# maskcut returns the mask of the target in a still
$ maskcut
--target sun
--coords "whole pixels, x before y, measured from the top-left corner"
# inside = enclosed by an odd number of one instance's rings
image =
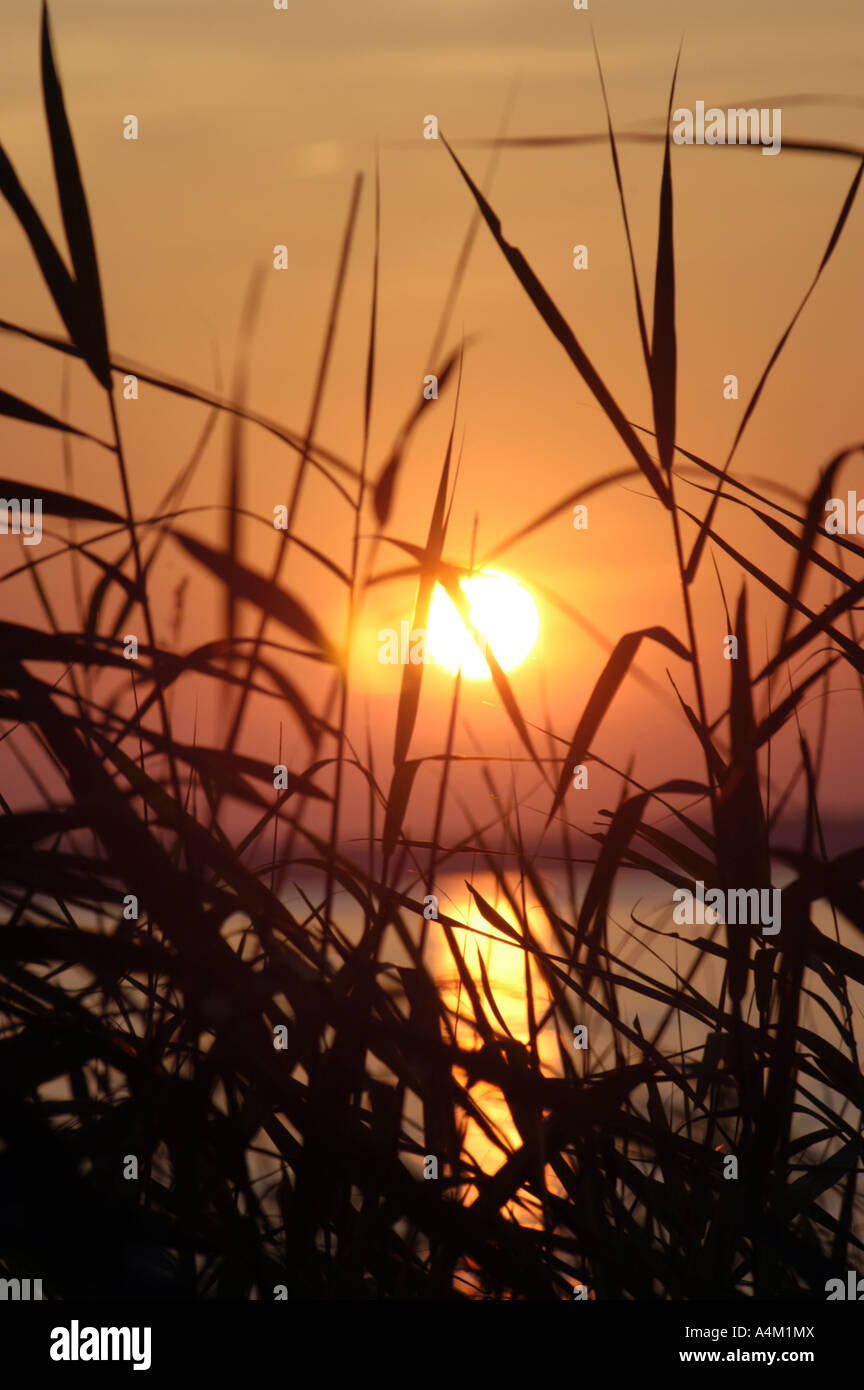
[[[487,642],[502,669],[507,673],[522,662],[532,649],[538,636],[540,618],[531,594],[511,576],[491,569],[484,569],[478,573],[461,579],[460,586],[468,601],[470,622],[481,638]],[[427,645],[429,658],[454,674],[461,668],[462,677],[469,679],[491,679],[491,672],[488,663],[445,589],[436,583],[430,605]]]

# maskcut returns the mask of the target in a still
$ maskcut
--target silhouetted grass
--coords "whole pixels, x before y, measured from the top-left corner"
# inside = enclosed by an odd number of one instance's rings
[[[23,810],[0,798],[3,925],[0,935],[0,1260],[8,1273],[41,1277],[51,1296],[272,1298],[274,1286],[311,1298],[569,1298],[580,1280],[599,1298],[822,1297],[825,1279],[859,1263],[862,1229],[858,1184],[864,1090],[856,1046],[854,986],[864,984],[864,955],[840,939],[864,931],[864,846],[829,858],[816,794],[821,752],[797,729],[806,802],[797,848],[777,839],[778,807],[757,762],[817,687],[828,717],[831,671],[864,671],[853,615],[864,585],[846,570],[863,555],[856,541],[826,535],[819,516],[840,469],[862,445],[837,455],[818,478],[803,515],[731,476],[732,457],[803,302],[767,364],[722,467],[678,445],[672,173],[666,133],[650,348],[612,126],[608,129],[655,417],[650,430],[631,421],[520,251],[504,241],[498,216],[454,153],[472,199],[514,275],[617,431],[637,467],[584,484],[495,547],[497,555],[589,494],[636,472],[669,513],[687,643],[665,625],[599,638],[609,654],[572,733],[529,721],[493,654],[492,680],[523,752],[476,760],[500,811],[454,843],[441,842],[445,811],[460,804],[454,743],[460,686],[456,678],[446,748],[433,758],[412,757],[424,667],[404,666],[390,770],[349,740],[351,634],[383,539],[407,553],[418,584],[413,627],[424,627],[436,580],[468,616],[458,578],[472,567],[447,558],[461,349],[444,358],[438,378],[454,419],[424,547],[386,532],[420,410],[412,401],[390,454],[377,464],[369,456],[369,420],[376,389],[377,230],[360,465],[338,457],[318,440],[318,417],[362,188],[355,182],[309,418],[297,432],[248,409],[241,366],[232,400],[135,368],[150,385],[210,408],[197,448],[152,517],[135,516],[112,384],[131,364],[110,354],[86,200],[43,15],[43,95],[72,273],[0,149],[0,188],[27,237],[69,336],[66,342],[2,320],[0,327],[86,365],[105,393],[125,511],[21,481],[1,484],[4,494],[41,495],[46,514],[101,528],[22,563],[37,588],[44,624],[0,623],[3,736],[32,780],[37,803]],[[674,659],[673,690],[705,765],[704,780],[675,775],[646,787],[620,767],[620,799],[596,831],[581,893],[564,799],[574,763],[584,762],[622,683],[643,675],[634,664],[642,641],[660,643]],[[768,886],[777,863],[788,869],[781,936],[766,940],[740,926],[692,938],[633,919],[640,955],[612,950],[611,898],[623,871],[640,868],[665,886]],[[289,525],[268,575],[240,560],[245,429],[266,428],[296,457]],[[153,573],[167,540],[220,584],[225,631],[185,653],[157,643],[150,605]],[[690,590],[710,542],[737,563],[743,581],[726,612],[740,647],[721,712],[708,708]],[[224,550],[191,535],[181,502],[218,414],[232,416]],[[309,759],[274,796],[272,765],[241,750],[251,695],[276,701],[304,735]],[[354,515],[350,556],[335,559],[292,531],[304,480],[315,467]],[[487,934],[524,954],[528,1043],[513,1036],[485,965],[468,964],[466,941]],[[333,636],[282,578],[286,552],[296,545],[327,568],[345,592],[344,629]],[[754,513],[791,551],[788,585],[768,574],[719,527],[719,497]],[[188,679],[230,714],[223,748],[179,738],[171,717],[171,687]],[[529,765],[563,872],[557,894],[525,845],[512,775]],[[470,854],[475,867],[466,885],[480,918],[423,920],[424,894]],[[745,575],[771,593],[783,612],[778,637],[760,668],[749,647]],[[69,555],[80,578],[98,569],[75,632],[59,630],[50,596]],[[440,773],[431,841],[413,841],[404,826],[423,765]],[[366,862],[339,838],[348,774],[369,795]],[[130,673],[121,635],[140,615],[146,633],[127,695],[107,694],[110,672]],[[314,711],[294,673],[307,660],[332,672],[331,700]],[[76,436],[74,427],[2,392],[0,413]],[[458,984],[458,1005],[444,991],[426,942],[432,930],[446,943]],[[819,612],[801,599],[811,566],[829,574],[837,595]],[[808,297],[843,233],[864,165],[859,165]],[[768,681],[795,657],[800,663],[779,703],[767,700]],[[538,1041],[544,1027],[558,1038],[557,1074],[541,1064]],[[469,1122],[498,1155],[479,1167],[465,1133]],[[236,627],[240,600],[259,614],[252,640]],[[824,900],[835,916],[833,936],[814,924],[813,904]],[[504,1098],[513,1127],[505,1134],[483,1094]],[[574,1053],[573,1025],[590,1021],[592,1048]],[[654,936],[680,944],[674,965],[654,952]],[[308,803],[326,801],[329,831],[316,831]],[[721,1151],[738,1156],[740,1179],[724,1181]],[[238,803],[254,818],[241,840],[232,828]],[[123,1181],[125,1155],[138,1156],[139,1181]],[[652,1032],[639,1023],[640,1000],[660,1018]],[[425,1154],[438,1157],[439,1181],[423,1180]],[[127,894],[138,897],[139,919],[122,915]],[[497,905],[481,889],[480,870],[496,885]],[[277,1026],[287,1027],[287,1049],[272,1045]],[[822,1031],[804,1025],[812,1003]]]

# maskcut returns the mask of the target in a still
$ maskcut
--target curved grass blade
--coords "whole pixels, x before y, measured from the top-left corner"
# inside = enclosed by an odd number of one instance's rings
[[[238,563],[241,545],[242,498],[244,490],[244,468],[245,460],[243,444],[244,417],[242,412],[246,404],[250,363],[251,347],[263,292],[263,268],[259,265],[253,271],[247,291],[241,319],[240,336],[233,394],[238,408],[230,417],[226,487],[225,550],[231,564]],[[232,587],[227,585],[223,596],[226,634],[228,642],[233,644],[237,634],[237,620],[238,600]]]
[[[777,652],[754,678],[754,685],[769,675],[811,640],[820,631],[824,632],[841,647],[847,660],[859,670],[864,671],[864,655],[856,644],[831,625],[834,618],[855,606],[864,595],[864,581],[851,586],[845,593],[824,608],[821,614],[816,614],[798,599],[793,602],[790,592],[713,530],[708,533],[714,542],[736,560],[739,565],[785,605],[791,605],[809,619],[807,625],[782,644]],[[697,523],[697,518],[679,503],[681,513]]]
[[[703,726],[697,714],[693,709],[683,698],[670,674],[669,680],[687,719],[702,747],[711,768],[712,773],[719,782],[726,773],[726,767],[707,730]]]
[[[826,534],[818,524],[820,506],[808,502],[808,512],[813,514],[814,524],[810,533],[811,542],[805,546],[805,538],[741,497],[736,496],[731,493],[724,493],[723,502],[746,508],[787,545],[796,552],[796,576],[800,567],[801,574],[789,589],[796,603],[807,564],[811,562],[822,569],[840,584],[846,586],[851,582],[847,572],[821,555],[812,545],[812,536]],[[703,492],[713,493],[711,488],[691,481],[692,486]],[[854,544],[851,548],[864,558],[864,550]],[[802,531],[808,526],[808,520],[806,516],[802,526]],[[827,536],[831,540],[837,540],[841,537]]]
[[[797,549],[796,561],[790,588],[791,603],[796,605],[802,587],[809,559],[818,559],[813,548],[816,533],[822,529],[819,524],[827,500],[832,490],[835,476],[842,464],[855,453],[861,452],[864,446],[859,444],[841,452],[831,459],[822,474],[809,502],[802,532]],[[788,634],[792,619],[792,604],[784,609],[783,622],[778,645],[782,646]]]
[[[8,479],[0,479],[0,492],[5,497],[23,497],[27,495],[37,498],[41,501],[43,513],[80,520],[93,520],[124,525],[123,518],[116,513],[96,503],[64,493],[45,488],[33,482],[26,483]],[[2,413],[2,399],[0,399],[0,413]]]
[[[426,631],[431,600],[446,533],[446,503],[456,419],[459,403],[459,386],[461,382],[461,360],[460,374],[452,423],[432,516],[429,525],[426,548],[420,561],[421,569],[413,620],[413,630]],[[422,664],[408,662],[403,670],[397,714],[393,761],[396,769],[405,761],[416,721],[419,706],[423,669]]]
[[[638,470],[627,468],[608,473],[571,493],[505,539],[485,554],[479,565],[480,568],[490,563],[508,549],[583,499],[611,484],[633,478],[638,476]]]
[[[561,806],[572,776],[571,767],[581,763],[618,689],[626,675],[643,639],[649,638],[665,646],[682,659],[688,661],[692,659],[690,653],[673,634],[663,627],[657,626],[626,634],[619,640],[591,693],[570,745],[547,819],[547,827]]]
[[[323,731],[331,735],[336,731],[326,720],[312,714],[302,695],[273,664],[261,658],[259,665],[273,683],[273,691],[246,675],[241,676],[212,665],[205,659],[211,655],[225,656],[224,643],[208,643],[183,655],[161,651],[154,654],[158,667],[158,685],[140,704],[135,723],[135,727],[158,699],[160,688],[163,692],[179,677],[195,672],[244,690],[274,698],[275,691],[294,711],[310,743],[315,744]],[[319,654],[291,648],[292,654],[324,660]],[[146,654],[146,648],[138,648]],[[265,643],[269,647],[277,644]],[[151,731],[147,736],[154,737]]]
[[[17,218],[28,239],[56,308],[65,325],[74,346],[68,345],[74,355],[84,356],[82,348],[82,318],[78,288],[56,248],[40,217],[22,186],[6,153],[0,145],[0,190]],[[58,340],[55,346],[61,348],[66,347]]]
[[[839,654],[831,657],[808,676],[784,698],[758,726],[755,737],[757,748],[774,737],[785,724],[811,686],[822,679],[837,663],[841,658]]]
[[[167,393],[208,406],[229,414],[239,414],[299,453],[303,453],[304,443],[298,435],[271,418],[248,408],[240,409],[237,404],[216,394],[173,378],[158,374],[130,359],[115,356],[111,360],[111,371],[123,375],[133,373],[141,381]],[[354,505],[350,494],[330,473],[324,463],[352,479],[359,479],[359,471],[332,451],[314,442],[309,449],[308,460],[349,504]],[[67,342],[52,335],[29,329],[0,318],[0,330],[37,342],[67,356],[84,358],[84,354],[75,342]],[[5,192],[3,181],[3,153],[0,147],[0,191]],[[76,332],[67,324],[67,328],[74,340]]]
[[[111,375],[104,310],[94,242],[87,204],[62,92],[53,57],[47,3],[43,0],[41,46],[42,79],[45,108],[51,142],[54,167],[63,220],[75,275],[84,336],[77,339],[94,374],[105,389],[111,391]]]
[[[723,487],[723,482],[745,428],[755,409],[770,374],[805,306],[813,293],[826,266],[830,260],[852,208],[864,173],[864,156],[862,156],[816,273],[780,339],[776,345],[748,403],[721,473],[721,478],[707,513],[701,524],[685,570],[685,583],[690,584],[695,576],[701,555]]]
[[[8,392],[0,389],[0,415],[43,427],[56,429],[94,443],[110,451],[114,449],[113,444],[99,438],[33,406]],[[33,484],[27,484],[31,494],[33,490]]]
[[[636,307],[640,338],[646,370],[651,380],[651,353],[648,342],[646,324],[641,295],[621,173],[605,82],[596,39],[592,29],[592,39],[607,121],[609,142],[625,233]]]
[[[0,620],[0,645],[5,656],[11,656],[19,660],[90,664],[105,666],[114,666],[128,669],[128,663],[120,651],[116,652],[94,643],[84,641],[73,635],[62,633],[54,634],[23,625]]]
[[[374,485],[373,502],[379,526],[386,526],[392,510],[396,484],[408,445],[415,429],[429,404],[424,398],[420,400],[404,423],[385,463]],[[438,389],[440,398],[456,364],[460,359],[465,347],[465,343],[450,356],[438,373]]]
[[[608,134],[604,132],[565,136],[478,137],[465,139],[463,143],[467,148],[486,148],[497,146],[503,148],[566,148],[602,144],[608,140]],[[782,149],[806,153],[819,153],[859,159],[864,158],[864,149],[855,145],[804,139],[800,140],[787,140],[784,136]],[[665,142],[665,135],[643,131],[618,132],[617,139],[618,143],[659,144]],[[736,144],[729,144],[718,148],[747,148]]]
[[[230,558],[225,552],[219,552],[202,542],[184,533],[172,531],[172,535],[185,550],[213,573],[237,595],[256,606],[264,613],[301,635],[320,651],[334,665],[342,665],[340,656],[316,621],[299,602],[274,583]]]
[[[657,468],[551,298],[519,250],[506,241],[502,234],[500,218],[494,212],[443,136],[442,140],[476,201],[499,248],[543,320],[560,343],[639,466],[654,492],[668,509],[671,504],[668,489]]]

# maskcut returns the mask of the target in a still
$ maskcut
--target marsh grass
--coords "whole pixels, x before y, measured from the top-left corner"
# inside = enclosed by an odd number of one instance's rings
[[[862,1079],[858,1059],[856,989],[864,983],[863,845],[829,858],[816,793],[822,755],[796,723],[803,698],[819,692],[829,719],[832,673],[864,674],[854,615],[864,596],[858,542],[823,532],[823,503],[860,444],[828,461],[801,513],[734,478],[734,452],[803,305],[795,311],[746,407],[731,452],[718,466],[677,443],[673,182],[666,134],[652,315],[639,286],[611,117],[607,134],[627,236],[640,337],[655,415],[650,429],[633,423],[453,150],[474,214],[447,303],[453,304],[473,240],[485,222],[505,263],[598,402],[669,521],[686,641],[664,625],[601,639],[608,656],[572,732],[529,721],[493,656],[492,679],[520,753],[478,761],[501,814],[445,844],[445,812],[458,801],[457,678],[446,744],[434,758],[412,757],[424,668],[404,667],[390,768],[351,742],[352,681],[346,655],[384,538],[399,545],[418,584],[413,626],[423,627],[436,580],[464,613],[460,564],[447,555],[462,348],[445,357],[446,306],[435,354],[454,422],[423,547],[387,530],[422,407],[412,402],[389,456],[370,458],[369,421],[376,390],[377,192],[362,456],[357,463],[336,456],[318,438],[319,412],[363,189],[355,182],[308,420],[297,432],[247,407],[244,366],[261,286],[251,282],[241,363],[230,400],[138,368],[142,381],[208,410],[198,445],[151,517],[137,517],[113,392],[126,363],[109,351],[94,241],[44,12],[41,41],[44,101],[71,272],[0,148],[0,188],[32,248],[68,339],[0,323],[91,374],[103,391],[123,510],[19,480],[3,482],[4,495],[42,495],[45,512],[69,522],[68,541],[23,563],[44,613],[42,625],[0,622],[3,740],[32,782],[37,802],[19,810],[20,789],[0,801],[3,925],[0,935],[0,1260],[8,1273],[39,1275],[51,1297],[264,1298],[284,1284],[292,1298],[569,1298],[580,1281],[599,1299],[823,1297],[825,1279],[861,1264]],[[596,849],[581,874],[566,795],[573,764],[585,761],[619,689],[634,678],[643,642],[663,647],[704,772],[644,787],[621,766],[619,802],[590,837]],[[739,927],[684,940],[661,915],[621,934],[613,903],[634,869],[669,896],[673,886],[765,886],[783,866],[783,935],[766,940]],[[266,574],[240,559],[245,430],[267,429],[294,458],[289,526]],[[177,545],[220,586],[222,629],[186,652],[157,641],[151,594],[160,557]],[[709,707],[692,601],[694,578],[716,548],[736,563],[742,583],[723,600],[741,647],[720,712]],[[190,532],[183,500],[218,417],[232,416],[224,544],[215,548]],[[274,796],[272,766],[242,749],[253,699],[273,701],[303,731],[309,759]],[[335,558],[292,530],[303,487],[314,469],[354,517],[350,553]],[[293,549],[313,556],[344,589],[344,629],[328,633],[289,582]],[[513,770],[531,768],[561,872],[555,891],[524,839]],[[189,681],[228,716],[224,747],[177,737],[170,697]],[[789,549],[786,585],[735,546],[733,523],[743,506]],[[524,960],[524,1027],[517,1029],[478,948],[490,939]],[[747,583],[767,589],[783,613],[772,652],[760,666],[748,644]],[[423,895],[469,860],[470,917],[423,918]],[[799,765],[784,796],[769,806],[764,758],[786,728],[798,731]],[[437,779],[431,839],[412,841],[404,828],[420,768]],[[368,800],[368,845],[358,856],[340,838],[347,797],[362,778]],[[859,191],[864,153],[824,146],[856,169],[806,300],[830,260]],[[0,413],[60,433],[71,483],[71,425],[3,392]],[[544,509],[496,551],[622,478],[620,470]],[[60,630],[51,597],[70,568],[80,612],[78,631]],[[778,838],[779,816],[797,778],[807,790],[796,846]],[[331,698],[320,712],[304,696],[304,662],[331,672]],[[834,598],[816,611],[803,598],[815,569],[832,580]],[[134,619],[146,633],[131,681],[121,638]],[[260,614],[252,640],[237,625],[241,601]],[[590,1023],[592,1048],[573,1051],[573,1026]],[[739,1180],[723,1180],[722,1153],[738,1156]],[[139,1181],[123,1181],[124,1155],[139,1157]],[[439,1159],[439,1181],[422,1179],[425,1154]],[[240,805],[252,821],[241,838],[230,813]],[[138,897],[139,920],[123,918],[125,895]],[[277,1025],[287,1026],[287,1050],[272,1046]],[[771,679],[795,670],[779,699]]]

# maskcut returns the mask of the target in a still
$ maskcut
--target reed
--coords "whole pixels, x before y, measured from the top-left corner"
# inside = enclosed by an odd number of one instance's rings
[[[864,983],[864,954],[850,944],[864,928],[864,846],[829,857],[817,793],[822,752],[799,730],[797,773],[808,791],[796,849],[777,835],[782,802],[769,805],[765,755],[817,692],[830,720],[833,673],[864,674],[854,615],[864,596],[857,540],[824,532],[824,503],[858,443],[822,467],[802,510],[735,479],[734,453],[803,304],[793,314],[746,407],[730,454],[718,465],[678,444],[674,223],[669,134],[665,140],[652,311],[639,285],[611,116],[607,134],[629,246],[636,314],[654,410],[651,428],[633,423],[454,149],[454,174],[515,278],[616,430],[637,474],[667,513],[680,582],[682,639],[666,624],[604,638],[609,653],[573,731],[540,726],[522,710],[504,671],[490,659],[496,694],[513,726],[518,755],[477,760],[503,811],[453,845],[442,838],[447,809],[458,803],[457,679],[448,742],[434,759],[413,756],[424,667],[404,667],[390,769],[350,739],[355,696],[346,653],[385,538],[398,542],[418,585],[412,626],[423,627],[436,580],[465,611],[447,535],[454,483],[454,425],[423,547],[398,540],[388,528],[421,410],[412,402],[389,457],[370,458],[369,418],[376,392],[377,250],[373,264],[362,458],[341,459],[319,439],[318,416],[362,193],[354,186],[315,389],[304,430],[262,417],[246,404],[242,370],[230,400],[152,371],[142,379],[208,413],[198,445],[152,516],[138,516],[114,400],[125,363],[110,350],[87,202],[43,12],[43,96],[71,271],[0,147],[0,189],[26,235],[67,333],[65,340],[2,319],[0,327],[91,373],[104,392],[109,429],[98,439],[116,466],[124,506],[118,512],[69,490],[40,489],[45,515],[68,522],[68,538],[4,576],[29,572],[45,618],[41,625],[0,622],[0,718],[36,797],[25,809],[0,799],[0,1195],[0,1262],[8,1274],[36,1269],[52,1297],[271,1298],[279,1285],[293,1298],[569,1299],[581,1283],[598,1299],[822,1297],[826,1279],[860,1264],[862,1225],[858,1187],[864,1090],[857,1053],[855,986]],[[584,761],[644,642],[662,646],[675,664],[675,690],[705,770],[698,779],[671,766],[661,785],[642,786],[622,766],[619,804],[606,814],[581,886],[566,795],[573,765]],[[626,870],[639,869],[665,888],[768,886],[779,863],[788,870],[779,938],[736,927],[659,933],[681,947],[672,964],[657,955],[658,929],[636,922],[637,957],[615,948],[611,902]],[[290,526],[267,574],[243,562],[238,541],[245,467],[240,428],[269,430],[294,460]],[[222,627],[192,651],[159,640],[152,594],[161,559],[176,546],[220,587]],[[696,574],[716,549],[734,562],[742,579],[727,620],[740,645],[719,710],[709,703],[692,596]],[[223,547],[194,535],[183,498],[218,417],[233,419]],[[274,796],[272,767],[243,747],[254,700],[272,702],[303,731],[309,758]],[[335,558],[292,528],[309,471],[321,473],[353,520],[349,554]],[[524,956],[528,1038],[520,1041],[467,943],[486,934]],[[506,790],[517,767],[530,766],[571,891],[557,898],[521,834],[520,798]],[[328,633],[289,579],[293,549],[312,555],[343,587],[344,627]],[[223,747],[179,738],[170,696],[181,681],[230,714]],[[472,926],[445,912],[424,921],[428,882],[471,857]],[[734,542],[740,507],[789,548],[789,580],[783,584]],[[759,664],[748,642],[747,585],[765,588],[782,614],[769,656]],[[431,839],[419,846],[405,830],[421,766],[438,779]],[[2,391],[0,413],[58,433],[68,449],[82,430]],[[341,839],[347,797],[362,779],[368,799],[368,843],[360,855]],[[855,174],[806,298],[831,260],[859,190],[864,152],[845,151]],[[51,588],[70,582],[82,596],[77,630],[59,628]],[[541,509],[509,541],[532,534],[618,472]],[[457,419],[461,348],[440,359],[439,385]],[[331,698],[322,713],[303,690],[310,662],[330,670]],[[805,602],[806,582],[817,569],[830,577],[836,597],[816,611]],[[458,1004],[432,963],[430,930],[451,955]],[[136,622],[144,634],[131,683],[123,635]],[[466,1137],[469,1124],[497,1156],[480,1166]],[[574,1052],[573,1027],[587,1021],[599,1045]],[[260,615],[251,641],[237,625],[241,601]],[[661,1023],[647,1033],[637,1018],[641,1000],[660,1010]],[[540,1062],[541,1029],[557,1038],[556,1066]],[[785,695],[770,702],[773,676],[795,669]],[[4,495],[33,496],[35,483],[4,480]],[[814,922],[814,903],[830,904],[833,934]],[[124,1155],[140,1159],[138,1181],[123,1180]],[[740,1177],[724,1179],[723,1153],[737,1156]],[[438,1181],[423,1179],[424,1156],[437,1156]],[[251,827],[236,834],[238,806]]]

